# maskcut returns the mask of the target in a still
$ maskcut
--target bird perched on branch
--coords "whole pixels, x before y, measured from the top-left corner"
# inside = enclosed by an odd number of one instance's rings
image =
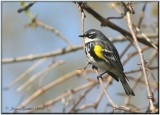
[[[89,63],[92,64],[92,68],[97,70],[98,72],[98,69],[105,71],[97,77],[97,79],[102,78],[102,75],[106,73],[107,73],[111,76],[117,81],[119,81],[120,80],[125,91],[127,95],[131,95],[135,96],[134,92],[132,90],[127,82],[127,80],[128,80],[123,71],[124,71],[123,66],[120,60],[120,58],[118,52],[115,47],[112,43],[101,31],[93,29],[86,31],[84,34],[79,36],[84,38],[85,48],[85,52],[87,56],[88,60]]]

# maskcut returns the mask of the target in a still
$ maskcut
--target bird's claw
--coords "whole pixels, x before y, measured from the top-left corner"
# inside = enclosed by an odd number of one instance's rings
[[[98,75],[100,76],[97,76],[97,80],[99,81],[100,77],[103,81],[102,75]]]

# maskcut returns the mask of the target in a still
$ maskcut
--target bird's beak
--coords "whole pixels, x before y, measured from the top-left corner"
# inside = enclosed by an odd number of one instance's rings
[[[80,35],[77,37],[85,37],[85,35]]]

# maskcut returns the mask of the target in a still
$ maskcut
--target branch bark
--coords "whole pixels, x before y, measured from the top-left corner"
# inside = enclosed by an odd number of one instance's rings
[[[55,51],[42,54],[38,55],[31,55],[25,56],[14,58],[7,58],[2,60],[2,62],[3,64],[17,62],[28,61],[32,61],[38,59],[50,57],[53,57],[64,54],[76,51],[83,48],[82,46],[74,46],[72,47],[68,47],[61,49]]]
[[[131,33],[118,26],[110,21],[106,18],[105,18],[93,9],[88,5],[87,4],[86,2],[78,2],[79,5],[85,10],[99,21],[101,22],[101,26],[105,26],[110,27],[110,28],[119,32],[123,35],[126,36],[131,39],[131,37],[133,41],[132,34]],[[145,39],[139,39],[137,36],[138,41],[148,46],[153,47],[152,44]]]
[[[81,71],[76,70],[74,71],[69,73],[63,76],[59,77],[59,79],[55,80],[54,81],[50,83],[45,86],[43,86],[43,87],[39,89],[35,92],[28,98],[22,103],[16,108],[21,108],[27,105],[32,101],[39,96],[44,93],[51,88],[52,88],[57,85],[68,79],[69,79],[77,75],[79,75],[83,73],[84,72],[91,72],[91,70]]]
[[[146,84],[146,88],[147,88],[148,95],[150,106],[150,108],[152,112],[156,112],[153,101],[153,95],[151,91],[148,79],[146,72],[146,69],[144,61],[144,57],[142,53],[142,51],[138,43],[138,41],[134,33],[132,26],[131,17],[130,19],[130,14],[131,13],[127,12],[127,18],[128,26],[130,30],[136,45],[137,49],[139,53],[140,58],[142,66],[144,76]]]

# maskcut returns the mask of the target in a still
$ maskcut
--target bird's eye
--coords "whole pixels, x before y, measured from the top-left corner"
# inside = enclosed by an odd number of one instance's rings
[[[96,37],[96,34],[92,33],[93,34],[87,34],[87,37],[92,39]]]

